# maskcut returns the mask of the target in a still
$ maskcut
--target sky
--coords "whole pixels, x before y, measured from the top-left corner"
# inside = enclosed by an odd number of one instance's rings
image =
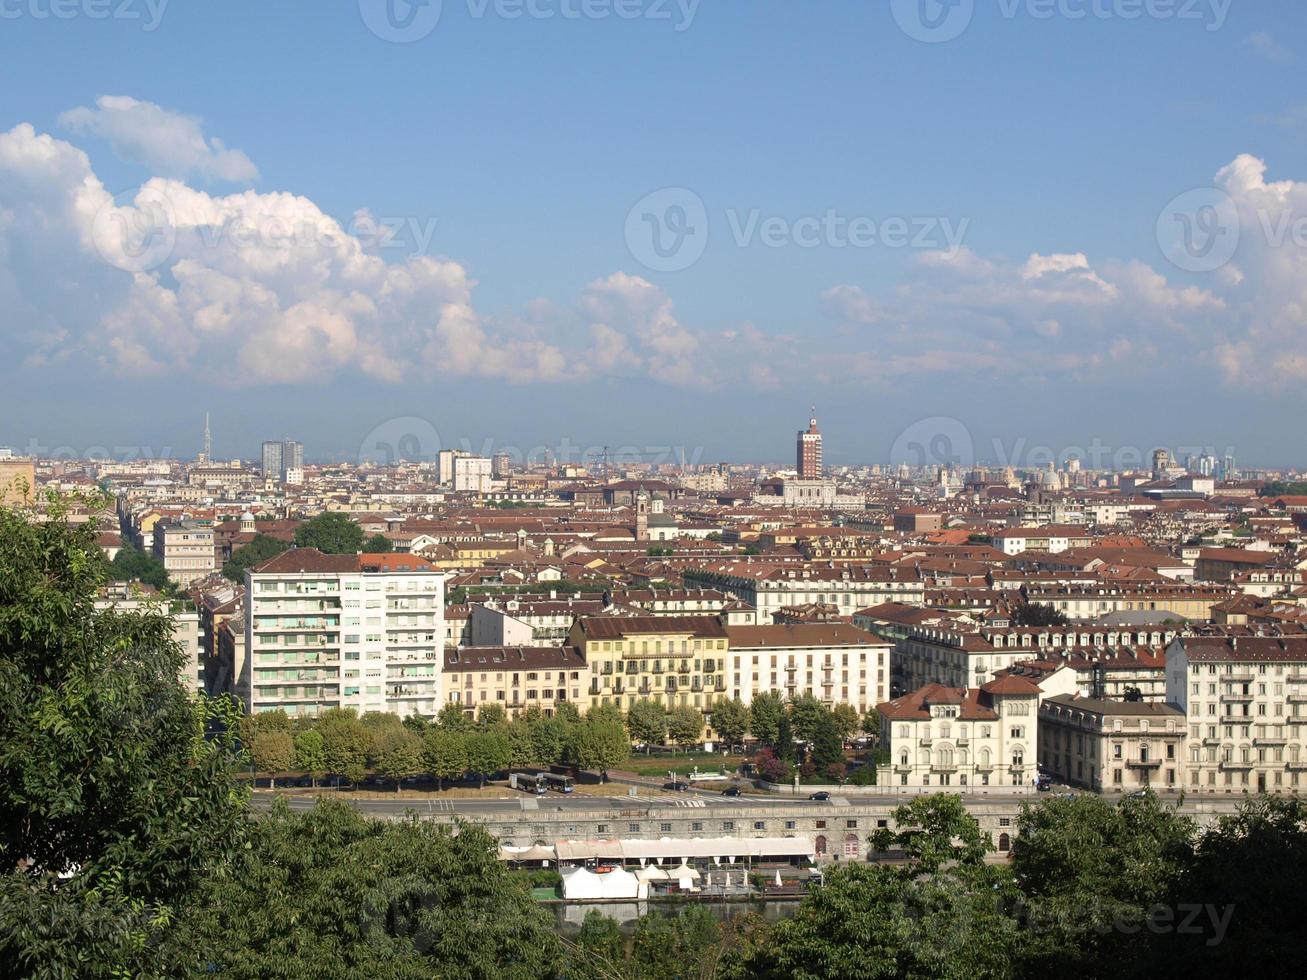
[[[263,438],[298,437],[310,461],[458,448],[582,459],[597,446],[672,461],[786,461],[814,404],[832,463],[983,461],[1020,465],[1069,456],[1124,465],[1158,447],[1235,456],[1244,465],[1307,466],[1302,426],[1307,353],[1307,7],[1296,0],[622,0],[261,0],[0,0],[0,445],[38,452],[192,456],[209,411],[216,456],[254,456]]]

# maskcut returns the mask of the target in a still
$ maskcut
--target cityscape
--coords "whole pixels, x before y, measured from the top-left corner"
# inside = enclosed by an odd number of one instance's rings
[[[1298,977],[1307,937],[1299,912],[1307,871],[1307,455],[1297,423],[1307,408],[1307,121],[1300,81],[1307,13],[1292,2],[1134,0],[703,5],[694,0],[360,0],[344,5],[23,0],[0,11],[0,337],[0,974],[17,977],[752,978]]]

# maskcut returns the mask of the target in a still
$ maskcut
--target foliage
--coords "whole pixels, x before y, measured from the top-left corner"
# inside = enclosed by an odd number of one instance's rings
[[[1011,623],[1015,626],[1052,627],[1067,626],[1069,621],[1065,613],[1048,604],[1024,602],[1015,606],[1011,613]]]
[[[315,548],[325,554],[354,554],[362,550],[364,533],[361,527],[344,514],[337,512],[325,512],[298,526],[293,537],[297,547]]]
[[[830,713],[835,727],[835,731],[842,742],[848,742],[858,732],[861,720],[855,707],[846,703],[841,703],[834,706]]]
[[[362,544],[361,549],[364,553],[371,554],[380,554],[393,552],[394,548],[393,542],[383,534],[377,533],[367,538]]]
[[[661,744],[667,739],[668,719],[666,711],[660,703],[649,700],[641,700],[633,703],[627,714],[626,724],[632,740],[648,745]]]
[[[568,758],[580,768],[605,772],[626,762],[630,754],[630,741],[620,720],[614,720],[609,716],[593,713],[573,727],[573,736],[569,743]]]
[[[298,770],[309,774],[315,782],[326,772],[325,743],[321,733],[314,729],[309,729],[294,734],[294,744],[296,760],[295,764]]]
[[[482,787],[488,775],[507,768],[511,761],[511,748],[507,735],[499,731],[475,731],[463,736],[468,768],[479,776]]]
[[[433,728],[426,733],[423,742],[423,758],[427,771],[438,779],[437,788],[441,788],[444,780],[459,778],[469,767],[467,748],[463,733],[441,728]]]
[[[316,723],[316,730],[323,736],[325,768],[328,772],[344,776],[356,784],[364,775],[367,756],[371,743],[371,736],[352,708],[332,708],[322,712]]]
[[[127,581],[138,580],[160,591],[167,590],[171,584],[163,564],[154,554],[141,551],[129,543],[125,542],[108,567],[108,577],[115,581]]]
[[[283,731],[261,731],[256,733],[251,743],[250,751],[256,770],[274,775],[289,771],[295,766],[296,758],[294,742],[289,732]]]
[[[400,725],[380,732],[374,739],[374,747],[377,769],[380,774],[395,781],[397,793],[404,779],[424,772],[423,740],[418,736]]]
[[[784,715],[784,703],[781,695],[776,691],[757,693],[752,699],[750,705],[750,720],[749,729],[755,738],[766,745],[776,746],[779,738],[781,720]]]
[[[666,715],[668,741],[682,747],[694,746],[700,742],[704,721],[703,712],[692,706],[682,705],[671,708]]]
[[[750,715],[749,708],[737,697],[733,699],[719,698],[711,707],[711,724],[720,736],[722,741],[728,745],[737,745],[742,742],[748,731]]]
[[[222,568],[223,576],[236,583],[243,584],[245,571],[285,551],[290,547],[287,542],[264,533],[260,532],[246,545],[236,550]]]
[[[93,521],[70,526],[65,505],[52,500],[42,522],[0,507],[0,870],[0,961],[6,974],[74,977],[153,973],[158,934],[184,909],[193,905],[205,875],[224,866],[243,845],[248,795],[234,778],[240,755],[234,735],[238,720],[233,703],[190,697],[177,680],[184,658],[173,638],[173,622],[161,611],[96,611],[93,601],[106,569]]]
[[[811,761],[818,769],[824,771],[835,765],[843,767],[846,761],[844,753],[843,741],[837,729],[837,724],[832,714],[823,710],[816,723],[816,730],[812,733]]]

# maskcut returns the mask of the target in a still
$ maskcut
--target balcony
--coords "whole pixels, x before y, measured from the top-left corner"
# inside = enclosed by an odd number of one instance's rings
[[[1265,736],[1261,737],[1255,737],[1253,740],[1253,746],[1281,746],[1287,744],[1288,738],[1281,736]]]
[[[1162,759],[1152,759],[1134,758],[1126,761],[1125,764],[1128,768],[1139,769],[1146,769],[1150,770],[1159,769],[1162,764]]]
[[[1219,701],[1223,702],[1244,703],[1250,703],[1254,700],[1254,696],[1250,693],[1226,693],[1220,695]]]
[[[1289,703],[1307,703],[1307,692],[1302,693],[1292,693],[1286,696]]]
[[[1236,771],[1253,769],[1254,763],[1250,760],[1246,761],[1230,759],[1224,759],[1219,764],[1220,770],[1229,770]]]
[[[930,736],[926,736],[919,739],[919,745],[924,746],[928,746],[932,745],[932,739]]]
[[[1204,737],[1201,742],[1202,746],[1218,747],[1221,743],[1221,739],[1214,737]]]
[[[1287,676],[1287,681],[1290,683],[1307,683],[1307,673],[1292,673]]]
[[[1251,671],[1239,672],[1224,673],[1220,677],[1221,682],[1234,682],[1239,683],[1250,682],[1255,678]]]
[[[1291,716],[1285,719],[1289,725],[1302,725],[1307,724],[1307,716]]]

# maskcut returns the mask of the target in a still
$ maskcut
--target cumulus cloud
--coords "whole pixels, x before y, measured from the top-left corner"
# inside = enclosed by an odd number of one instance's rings
[[[175,177],[196,176],[206,180],[240,183],[256,180],[259,171],[244,152],[226,147],[220,139],[206,137],[199,120],[129,96],[104,95],[97,98],[94,108],[82,106],[64,112],[60,117],[60,124],[79,135],[88,135],[106,139],[118,157],[142,165],[159,174]]]

